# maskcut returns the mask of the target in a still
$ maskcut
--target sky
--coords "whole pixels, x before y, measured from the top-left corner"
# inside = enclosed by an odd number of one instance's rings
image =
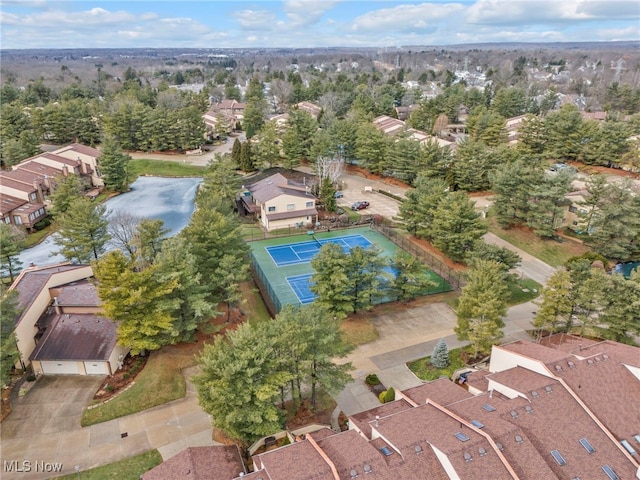
[[[154,0],[112,1],[0,0],[0,49],[48,48],[156,48],[363,47],[431,46],[499,42],[564,42],[640,40],[640,0],[433,0],[426,2],[402,0],[393,1],[323,0],[247,1],[172,1]]]

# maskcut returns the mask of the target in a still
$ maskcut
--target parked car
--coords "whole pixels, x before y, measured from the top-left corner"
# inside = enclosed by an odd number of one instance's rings
[[[343,198],[344,195],[342,191],[336,191],[334,194],[334,198]]]
[[[351,206],[351,209],[355,211],[365,209],[370,206],[369,202],[365,201],[358,201]]]

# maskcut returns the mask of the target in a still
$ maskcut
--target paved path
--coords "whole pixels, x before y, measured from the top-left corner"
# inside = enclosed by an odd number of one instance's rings
[[[544,286],[551,275],[555,272],[555,268],[545,263],[533,256],[525,252],[497,236],[490,232],[484,235],[485,242],[507,248],[519,254],[522,259],[521,266],[517,267],[516,270],[527,278],[534,280]]]
[[[100,383],[101,377],[42,377],[28,394],[13,405],[13,411],[2,424],[2,461],[31,461],[32,471],[22,473],[2,471],[1,479],[42,479],[75,472],[76,465],[83,471],[97,466],[114,462],[153,449],[157,449],[166,460],[189,446],[213,445],[211,419],[199,406],[193,384],[187,381],[187,394],[184,398],[148,410],[84,428],[80,427],[82,411]],[[49,474],[34,471],[36,462],[62,463],[62,471],[57,474]],[[194,373],[195,367],[184,371],[186,379]]]

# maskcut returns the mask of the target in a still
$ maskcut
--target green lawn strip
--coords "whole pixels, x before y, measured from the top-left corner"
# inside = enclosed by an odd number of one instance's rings
[[[450,362],[449,366],[443,369],[436,369],[430,362],[430,357],[427,357],[411,362],[407,364],[411,371],[422,380],[427,381],[435,380],[443,376],[445,376],[450,379],[455,371],[465,366],[465,364],[461,357],[463,349],[457,349],[449,351],[449,358]]]
[[[145,453],[141,454],[113,463],[105,465],[88,470],[75,473],[60,477],[55,477],[59,480],[76,480],[81,477],[84,480],[99,480],[108,479],[133,480],[139,480],[140,476],[154,467],[162,463],[163,459],[158,450],[152,450]]]
[[[170,346],[159,351],[151,353],[147,364],[137,377],[133,386],[112,400],[91,409],[86,409],[83,414],[81,423],[83,427],[103,422],[131,414],[184,397],[186,393],[186,384],[181,370],[189,366],[195,365],[195,360],[192,355],[174,355],[170,353]]]
[[[569,240],[560,241],[552,240],[544,240],[536,236],[531,232],[523,228],[504,229],[499,226],[493,218],[488,220],[489,231],[506,241],[546,263],[557,268],[562,265],[570,258],[574,256],[579,256],[590,250],[585,245]]]
[[[514,283],[509,283],[510,297],[507,303],[510,306],[516,305],[530,301],[539,296],[542,290],[542,285],[530,279],[524,279],[522,280],[518,280]]]
[[[205,167],[197,166],[179,162],[147,159],[133,159],[128,163],[129,180],[132,181],[139,176],[143,175],[172,177],[197,177],[203,175]]]

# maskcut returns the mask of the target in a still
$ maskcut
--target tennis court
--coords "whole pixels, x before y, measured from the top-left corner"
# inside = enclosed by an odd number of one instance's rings
[[[319,251],[322,245],[329,243],[337,243],[347,252],[356,246],[375,248],[385,257],[390,258],[394,256],[399,247],[382,234],[367,227],[358,227],[347,231],[317,232],[313,235],[304,234],[249,242],[253,267],[262,290],[274,314],[280,311],[283,306],[288,304],[297,305],[312,303],[316,296],[311,291],[311,277],[315,272],[311,265],[311,260]],[[428,272],[439,285],[428,293],[437,293],[451,290],[450,285],[433,272]],[[386,270],[393,276],[393,271],[388,267]]]
[[[287,282],[295,294],[301,304],[305,304],[312,303],[315,298],[315,294],[310,290],[311,284],[310,280],[313,274],[304,274],[301,275],[286,277]]]
[[[361,234],[352,234],[333,238],[323,239],[317,239],[313,236],[313,240],[304,242],[299,242],[276,246],[266,247],[266,249],[276,266],[280,267],[310,262],[313,257],[317,254],[322,246],[329,243],[333,243],[342,247],[345,252],[349,252],[351,248],[358,247],[367,248],[373,244]]]

